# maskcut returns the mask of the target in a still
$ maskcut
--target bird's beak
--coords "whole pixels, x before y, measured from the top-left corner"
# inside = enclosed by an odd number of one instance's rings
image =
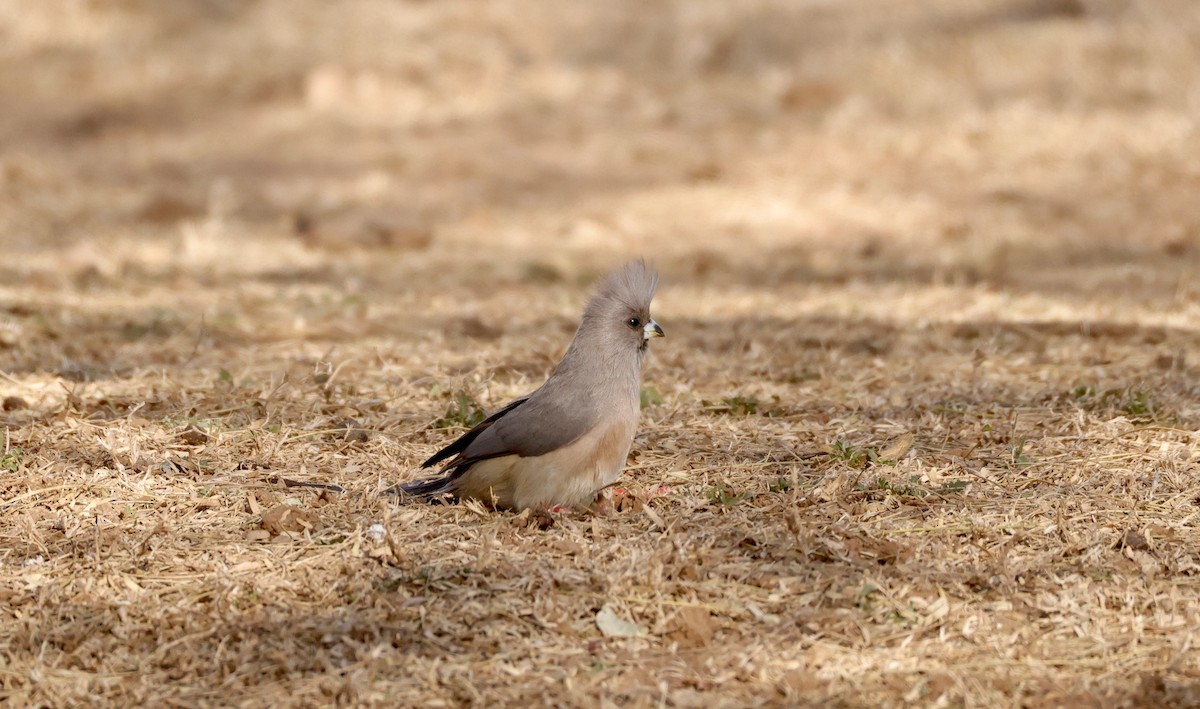
[[[661,326],[653,320],[651,320],[644,325],[644,339],[648,340],[655,337],[664,337],[665,334]]]

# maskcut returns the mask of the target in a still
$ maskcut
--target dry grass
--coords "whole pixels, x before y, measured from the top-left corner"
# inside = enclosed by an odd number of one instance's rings
[[[1200,13],[1192,2],[789,2],[616,4],[313,2],[124,2],[0,2],[0,371],[5,436],[0,473],[0,696],[12,705],[297,706],[322,704],[632,706],[1200,706],[1200,483],[1197,478],[1200,288],[1196,287]],[[463,506],[399,506],[379,493],[459,430],[447,410],[471,399],[490,409],[540,383],[568,340],[591,278],[633,252],[655,258],[665,277],[655,315],[668,331],[648,361],[645,418],[614,510],[564,512],[545,530],[528,518]]]

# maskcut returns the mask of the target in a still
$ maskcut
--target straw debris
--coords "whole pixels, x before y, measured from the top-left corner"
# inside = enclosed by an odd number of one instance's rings
[[[754,706],[1200,706],[1200,405],[1196,96],[1200,96],[1200,19],[1193,0],[1029,2],[1008,0],[685,3],[392,2],[118,3],[1,3],[0,96],[0,432],[0,702],[13,706]],[[595,508],[506,514],[475,504],[404,504],[388,491],[473,421],[542,383],[570,338],[591,282],[608,267],[644,253],[664,275],[653,312],[667,333],[646,359],[641,425],[625,475]]]

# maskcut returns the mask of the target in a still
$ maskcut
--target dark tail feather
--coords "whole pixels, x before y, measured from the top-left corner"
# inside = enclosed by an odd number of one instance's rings
[[[404,494],[432,501],[446,494],[453,493],[450,476],[443,477],[406,483],[390,488],[385,492],[392,494]]]

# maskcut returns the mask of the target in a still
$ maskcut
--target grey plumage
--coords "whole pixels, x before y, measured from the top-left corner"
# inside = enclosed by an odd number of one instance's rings
[[[640,371],[649,340],[664,333],[648,312],[657,284],[657,274],[642,261],[632,261],[603,280],[595,296],[588,302],[573,340],[550,378],[537,390],[508,404],[423,463],[423,469],[444,462],[440,478],[401,485],[404,492],[429,499],[446,495],[462,498],[477,498],[501,508],[519,509],[583,503],[616,480],[624,466],[640,414]]]

